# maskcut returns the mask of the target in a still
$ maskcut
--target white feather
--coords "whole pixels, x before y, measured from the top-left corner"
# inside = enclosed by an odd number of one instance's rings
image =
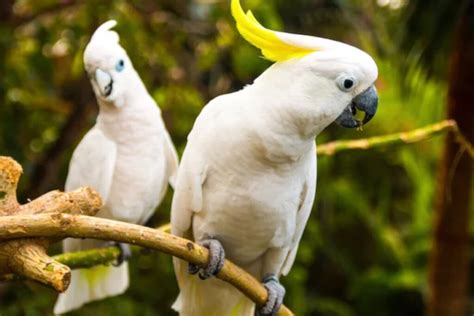
[[[301,200],[302,202],[297,214],[296,227],[289,253],[284,262],[281,272],[283,275],[287,275],[291,269],[296,257],[298,247],[304,231],[304,229],[309,218],[313,205],[316,192],[316,180],[317,176],[316,155],[314,155],[314,159],[312,161],[307,174],[307,179],[304,185],[304,189],[302,193]],[[316,145],[313,152],[316,153]]]
[[[103,132],[96,126],[89,131],[84,137],[80,143],[75,149],[70,162],[68,174],[65,186],[65,191],[72,191],[84,185],[91,185],[98,192],[104,201],[107,200],[111,185],[117,152],[117,145],[105,136]],[[95,167],[90,167],[92,162]]]

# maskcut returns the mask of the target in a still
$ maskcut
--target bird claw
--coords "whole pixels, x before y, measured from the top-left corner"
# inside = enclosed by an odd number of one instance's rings
[[[124,263],[123,262],[128,260],[130,259],[132,255],[130,245],[128,244],[115,242],[111,242],[110,245],[118,248],[120,252],[120,253],[116,261],[111,264],[116,267],[117,267]]]
[[[219,241],[215,239],[206,239],[199,244],[209,250],[209,261],[206,267],[201,267],[195,264],[189,263],[188,268],[188,272],[191,274],[197,274],[199,271],[199,277],[201,280],[205,280],[209,278],[218,274],[222,268],[224,264],[225,258],[225,254],[224,249]]]
[[[268,295],[267,301],[264,306],[259,309],[257,315],[262,316],[275,316],[279,310],[283,302],[284,297],[286,292],[285,288],[281,285],[276,275],[272,273],[265,275],[262,281],[263,285],[267,289]]]

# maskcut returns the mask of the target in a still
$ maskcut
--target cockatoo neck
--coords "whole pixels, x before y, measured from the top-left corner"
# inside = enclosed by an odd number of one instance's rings
[[[114,103],[105,101],[98,98],[99,108],[99,113],[96,124],[105,134],[109,138],[121,143],[131,145],[140,142],[140,138],[149,133],[156,133],[164,127],[160,124],[161,116],[161,111],[146,89],[143,83],[137,75],[137,79],[131,76],[127,79],[125,91],[122,92],[114,102],[121,102],[120,106]]]
[[[99,113],[96,124],[105,134],[108,137],[122,144],[127,144],[131,146],[140,142],[140,138],[149,133],[155,133],[163,127],[159,124],[160,116],[160,110],[153,99],[148,93],[143,83],[134,70],[134,74],[127,73],[127,81],[122,83],[121,87],[124,88],[116,96],[112,102],[108,102],[98,97],[99,109]]]
[[[292,133],[296,137],[313,141],[318,134],[338,116],[337,110],[329,104],[323,104],[331,98],[325,98],[323,92],[332,90],[324,88],[330,83],[308,71],[301,71],[301,67],[295,67],[296,62],[291,62],[277,63],[268,69],[259,77],[255,80],[254,84],[245,89],[249,92],[257,95],[260,101],[259,105],[264,111],[264,115],[268,116],[268,120],[273,120],[276,124],[275,128],[282,128],[281,132]]]

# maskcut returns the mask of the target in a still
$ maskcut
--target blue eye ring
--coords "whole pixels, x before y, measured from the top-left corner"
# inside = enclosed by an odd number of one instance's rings
[[[121,72],[124,68],[125,64],[123,59],[120,59],[117,63],[115,67],[116,71]]]

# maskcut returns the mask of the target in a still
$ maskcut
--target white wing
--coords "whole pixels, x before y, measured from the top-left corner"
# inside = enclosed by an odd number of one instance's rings
[[[94,127],[87,133],[76,148],[72,156],[66,181],[65,190],[70,191],[78,188],[82,186],[90,186],[99,193],[102,198],[104,204],[107,199],[111,186],[116,158],[116,144],[105,136],[99,128]]]
[[[193,240],[192,231],[192,223],[193,213],[201,211],[203,203],[202,186],[206,177],[206,172],[203,164],[198,155],[194,155],[193,148],[189,141],[182,158],[177,177],[176,185],[172,203],[171,218],[171,232],[175,235]],[[186,262],[174,257],[173,262],[174,268],[179,286],[182,294],[183,291],[187,292],[192,283],[188,272]],[[181,309],[183,297],[181,294],[173,306],[173,308]]]
[[[104,204],[107,199],[111,185],[116,157],[116,147],[115,143],[108,139],[99,128],[93,127],[84,137],[74,151],[70,162],[68,174],[65,186],[65,191],[70,191],[78,188],[82,186],[90,186],[99,193]],[[63,241],[63,250],[68,252],[94,248],[98,247],[98,242],[95,240],[83,240],[68,238]]]
[[[214,100],[205,106],[197,118],[191,131],[188,136],[188,142],[182,156],[178,171],[175,190],[172,203],[171,218],[171,228],[172,234],[183,237],[193,237],[190,235],[193,213],[202,211],[203,201],[202,187],[207,177],[207,165],[203,157],[203,151],[206,146],[205,142],[207,137],[202,137],[210,127],[208,113],[217,107],[213,106]]]
[[[185,150],[178,174],[176,186],[173,198],[171,216],[171,221],[172,233],[176,235],[190,237],[189,232],[191,227],[192,217],[193,213],[201,211],[203,202],[202,187],[206,177],[206,171],[204,166],[198,158],[192,154],[192,147],[188,146]]]
[[[295,260],[299,244],[305,228],[307,222],[312,209],[313,204],[315,196],[316,176],[316,162],[315,145],[312,153],[314,157],[311,161],[311,165],[309,169],[308,177],[306,180],[302,194],[302,203],[298,212],[297,216],[295,233],[293,239],[292,246],[288,254],[282,267],[281,273],[284,275],[288,274]]]

